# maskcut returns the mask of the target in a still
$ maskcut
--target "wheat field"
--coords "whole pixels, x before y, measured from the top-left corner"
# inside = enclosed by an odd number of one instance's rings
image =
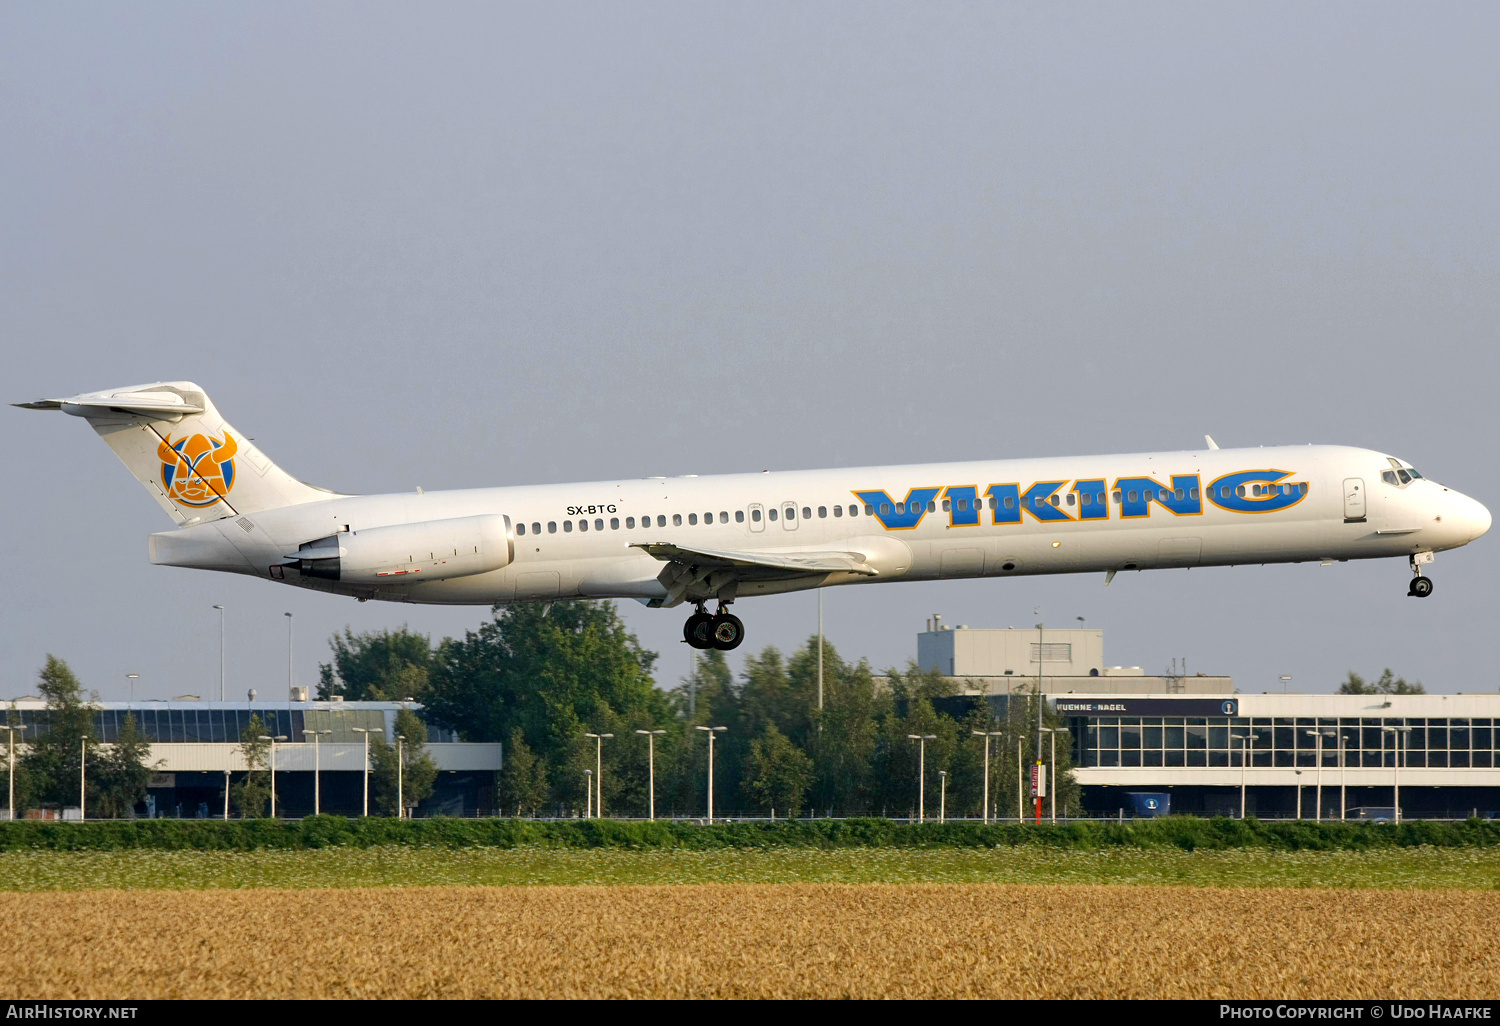
[[[688,886],[468,887],[44,892],[0,894],[0,987],[6,998],[63,999],[338,997],[393,998],[849,997],[1240,998],[1492,998],[1500,972],[1492,925],[1500,915],[1500,893],[1472,890],[1417,891],[959,884],[705,884]]]

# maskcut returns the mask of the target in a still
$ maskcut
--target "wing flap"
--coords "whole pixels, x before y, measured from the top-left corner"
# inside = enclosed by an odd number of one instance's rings
[[[753,570],[758,569],[807,574],[848,573],[876,576],[879,572],[868,563],[863,553],[833,551],[817,552],[765,553],[705,549],[669,543],[633,543],[632,547],[638,547],[661,561],[707,568],[714,567],[728,569]]]

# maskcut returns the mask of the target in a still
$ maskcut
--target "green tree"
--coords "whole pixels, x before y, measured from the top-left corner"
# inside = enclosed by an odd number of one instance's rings
[[[437,651],[425,706],[434,721],[455,729],[467,741],[504,741],[518,728],[527,746],[547,763],[549,777],[562,798],[582,797],[583,784],[570,769],[581,757],[579,742],[583,732],[669,721],[670,699],[654,687],[650,671],[656,657],[629,634],[612,603],[568,599],[551,604],[521,603],[496,607],[490,621],[461,639],[445,639]]]
[[[519,728],[513,728],[505,753],[505,767],[500,777],[499,796],[502,813],[513,811],[516,816],[535,816],[548,800],[550,792],[545,765],[526,744]]]
[[[411,809],[433,793],[438,771],[430,754],[426,751],[427,731],[421,720],[409,708],[402,708],[397,714],[395,727],[400,743],[396,746],[389,745],[381,733],[371,735],[372,778],[377,807],[388,816],[398,816],[402,804]]]
[[[95,707],[85,697],[80,683],[65,662],[49,654],[45,665],[39,674],[38,689],[47,703],[47,727],[28,740],[23,762],[30,782],[29,799],[42,806],[77,806],[80,800],[80,760],[87,756],[87,789],[91,794],[96,790],[99,777],[98,741],[94,728]]]
[[[398,631],[382,630],[355,634],[346,626],[342,636],[335,634],[329,641],[334,654],[332,664],[320,664],[319,699],[341,696],[349,701],[401,701],[407,699],[424,701],[434,656],[429,636],[410,631],[404,624]]]
[[[247,768],[239,783],[233,786],[231,795],[235,807],[242,818],[260,818],[268,815],[271,794],[270,773],[265,769],[271,741],[261,739],[266,736],[266,728],[258,714],[253,714],[241,735],[239,748]]]
[[[148,763],[150,755],[150,743],[139,729],[133,713],[127,713],[114,742],[101,750],[97,795],[92,798],[101,815],[116,818],[133,814],[134,806],[147,796],[147,785],[154,766]]]
[[[811,758],[791,743],[773,723],[767,723],[758,738],[751,742],[748,763],[748,791],[760,806],[772,810],[780,808],[791,818],[802,809],[804,798],[813,781],[813,763]]]
[[[1402,678],[1395,677],[1391,669],[1387,666],[1378,680],[1372,683],[1368,682],[1353,670],[1349,671],[1346,679],[1337,690],[1335,694],[1352,695],[1415,695],[1426,694],[1424,686],[1419,682],[1408,683]]]

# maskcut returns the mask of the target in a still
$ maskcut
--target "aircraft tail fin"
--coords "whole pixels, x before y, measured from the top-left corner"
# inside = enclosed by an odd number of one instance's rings
[[[28,409],[59,410],[86,420],[179,526],[335,497],[335,493],[300,482],[279,468],[246,437],[226,423],[202,389],[192,382],[164,382],[82,394],[64,399],[45,399],[13,405]]]

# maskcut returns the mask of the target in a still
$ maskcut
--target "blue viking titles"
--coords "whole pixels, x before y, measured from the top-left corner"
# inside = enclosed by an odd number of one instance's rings
[[[1163,511],[1177,517],[1204,514],[1204,500],[1224,511],[1255,514],[1279,511],[1294,506],[1308,494],[1308,483],[1285,481],[1293,472],[1274,469],[1240,471],[1218,477],[1205,489],[1198,474],[1172,474],[1167,483],[1150,476],[1120,477],[1111,484],[1104,478],[1038,481],[1023,490],[1020,482],[994,483],[982,488],[975,484],[911,488],[899,502],[886,490],[853,491],[887,530],[909,530],[917,527],[928,512],[940,512],[952,528],[979,526],[987,520],[992,525],[1096,521],[1110,519],[1112,505],[1119,520],[1144,519]]]

